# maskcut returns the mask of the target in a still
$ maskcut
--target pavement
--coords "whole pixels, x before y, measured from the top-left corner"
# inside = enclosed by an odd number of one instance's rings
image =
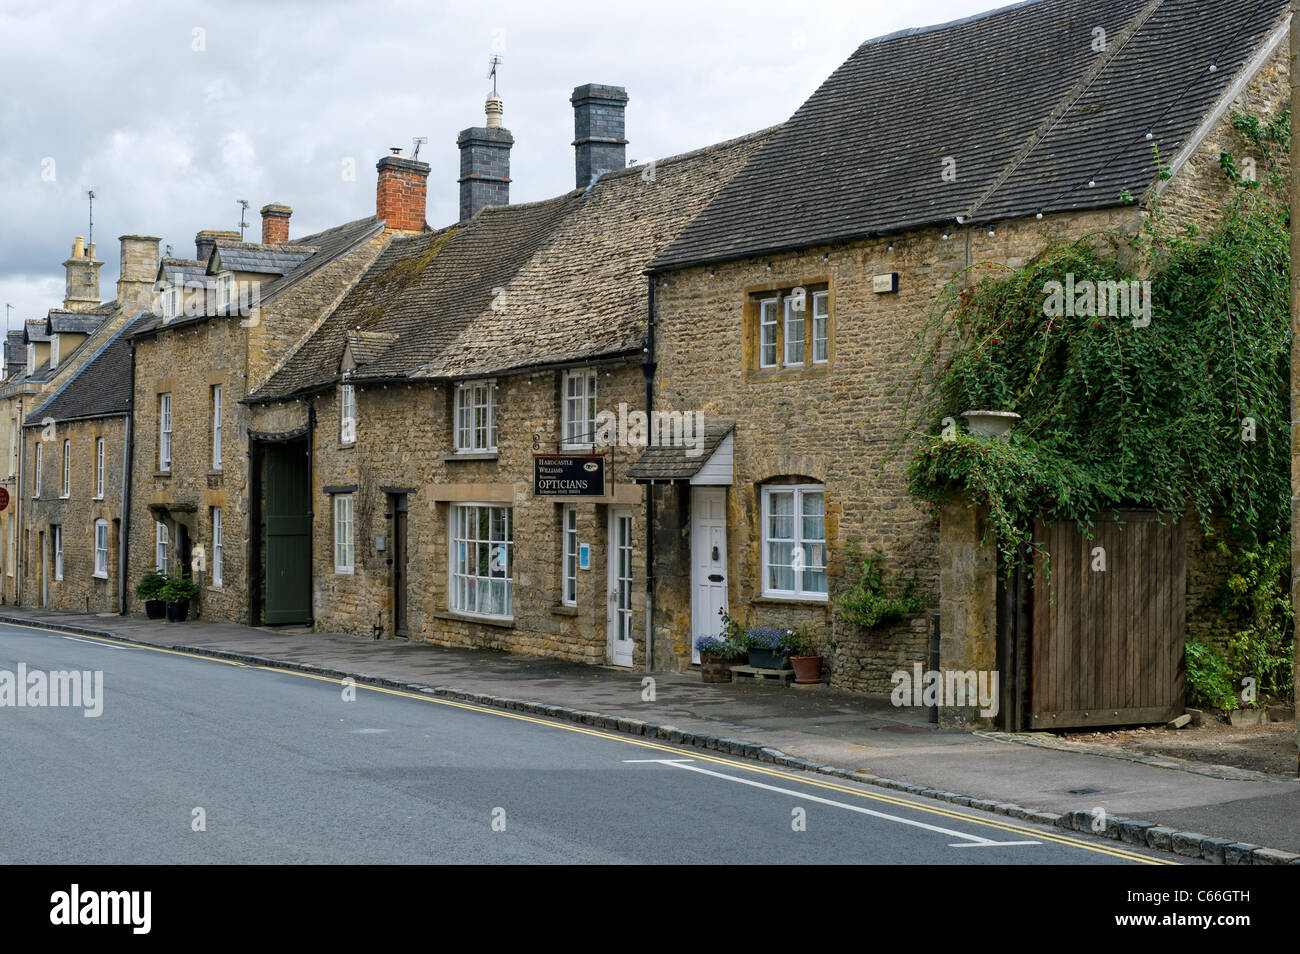
[[[0,807],[0,862],[53,864],[666,863],[1143,865],[1172,863],[1156,852],[997,815],[884,792],[875,786],[826,778],[548,719],[375,686],[341,690],[338,682],[296,672],[23,627],[0,625],[0,669],[104,673],[90,718],[78,708],[3,708],[4,760],[23,770],[5,772]]]
[[[560,707],[590,724],[594,713],[638,734],[647,723],[660,727],[659,737],[735,740],[731,752],[781,754],[819,766],[893,787],[970,804],[1011,805],[1064,818],[1056,823],[1069,828],[1071,815],[1133,819],[1158,825],[1162,848],[1178,832],[1300,854],[1300,779],[1162,759],[1140,762],[1023,743],[1037,740],[1000,733],[977,734],[929,725],[925,709],[894,708],[886,697],[844,693],[825,686],[784,688],[753,683],[703,684],[698,673],[642,673],[497,652],[447,648],[404,640],[370,640],[338,634],[277,630],[203,621],[169,624],[126,617],[1,607],[0,620],[109,635],[136,642],[282,663],[459,694],[490,697],[511,708]]]

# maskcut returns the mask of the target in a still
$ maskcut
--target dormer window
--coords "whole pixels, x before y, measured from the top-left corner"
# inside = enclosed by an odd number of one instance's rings
[[[162,286],[160,306],[163,319],[168,320],[178,317],[181,313],[182,289],[177,282],[165,283]]]
[[[356,442],[356,411],[355,388],[350,384],[341,384],[340,391],[341,425],[340,438],[342,444],[350,445]]]
[[[233,273],[226,272],[220,275],[217,280],[217,288],[218,310],[224,310],[234,301],[234,278]]]

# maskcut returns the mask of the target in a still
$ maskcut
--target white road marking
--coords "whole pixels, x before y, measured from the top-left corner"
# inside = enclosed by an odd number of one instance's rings
[[[119,650],[129,648],[124,646],[119,646],[106,643],[83,639],[71,636],[53,634],[55,638],[59,638],[76,641],[95,646],[104,646],[112,649]]]
[[[860,806],[837,801],[808,793],[786,789],[756,781],[713,771],[689,764],[690,760],[663,759],[659,760],[624,760],[631,762],[654,762],[794,797],[806,801],[811,801],[938,833],[963,839],[967,844],[953,845],[949,847],[992,847],[1036,845],[1040,842],[1001,842],[877,811]]]

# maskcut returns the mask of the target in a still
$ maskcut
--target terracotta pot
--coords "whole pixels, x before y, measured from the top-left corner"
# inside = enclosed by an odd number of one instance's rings
[[[793,665],[795,676],[795,683],[800,684],[819,684],[822,680],[822,672],[823,656],[817,655],[815,656],[791,656],[790,660]]]
[[[728,663],[725,657],[706,654],[701,654],[701,671],[703,683],[726,683],[732,681],[732,674]]]

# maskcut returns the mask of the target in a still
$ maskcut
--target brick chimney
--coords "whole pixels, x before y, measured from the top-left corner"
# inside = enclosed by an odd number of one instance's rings
[[[378,176],[377,186],[376,217],[385,221],[387,230],[410,231],[422,231],[428,228],[425,220],[426,208],[427,179],[430,169],[429,164],[402,157],[398,148],[394,147],[391,155],[383,157],[377,164]]]
[[[288,241],[289,235],[289,222],[292,212],[291,206],[279,204],[268,204],[260,210],[262,218],[262,244],[278,244]]]
[[[202,230],[196,234],[195,240],[196,250],[196,259],[206,265],[217,241],[230,242],[241,242],[240,232],[225,230]]]
[[[509,167],[510,153],[514,140],[509,131],[502,126],[503,105],[500,98],[491,95],[485,103],[486,123],[485,127],[471,127],[460,132],[456,141],[460,151],[460,220],[469,219],[486,205],[509,205]]]
[[[570,97],[574,108],[576,188],[586,189],[600,173],[626,168],[625,109],[628,97],[623,87],[594,84],[587,84],[576,88]]]
[[[159,251],[160,239],[156,237],[135,235],[124,235],[119,237],[120,247],[120,275],[117,285],[117,299],[119,307],[129,315],[133,316],[140,311],[151,309],[155,282],[159,266]]]
[[[64,309],[71,310],[84,310],[100,304],[99,285],[99,273],[102,263],[95,258],[95,246],[92,242],[87,248],[84,237],[75,237],[71,255],[64,263],[66,275]]]

